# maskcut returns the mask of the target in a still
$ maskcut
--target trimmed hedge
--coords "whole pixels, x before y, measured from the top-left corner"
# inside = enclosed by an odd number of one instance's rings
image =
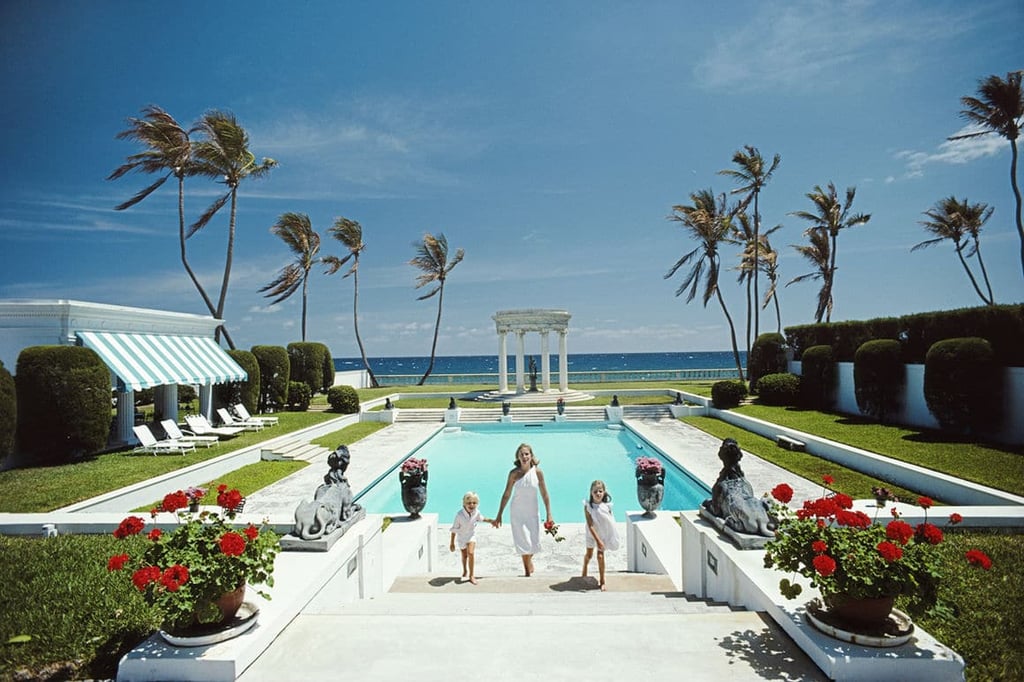
[[[745,382],[738,380],[724,380],[716,382],[712,385],[712,400],[715,408],[720,409],[727,409],[738,406],[740,403],[748,394]]]
[[[298,381],[306,384],[310,391],[311,396],[321,391],[324,379],[325,354],[329,354],[324,344],[313,342],[294,342],[288,344],[287,349],[290,366],[290,382]]]
[[[40,461],[49,463],[70,461],[101,450],[107,445],[111,424],[111,388],[110,371],[99,356],[91,349],[74,346],[36,346],[23,349],[18,356],[15,379],[18,413],[17,437],[20,450],[33,455]]]
[[[751,391],[757,393],[759,389],[758,380],[765,375],[783,373],[787,372],[786,349],[785,337],[778,333],[763,333],[758,336],[751,349],[747,366],[749,386]]]
[[[309,389],[308,385],[300,381],[293,381],[289,383],[288,404],[288,409],[294,411],[307,411],[311,402],[312,394]]]
[[[334,360],[328,345],[320,343],[323,355],[322,380],[321,386],[319,392],[326,393],[334,384],[336,372],[334,365]]]
[[[861,412],[876,419],[881,423],[886,423],[889,417],[901,409],[900,399],[905,381],[905,368],[901,355],[899,342],[892,339],[879,339],[863,343],[854,356],[854,377],[856,401]]]
[[[14,447],[17,421],[17,406],[15,382],[11,374],[4,366],[0,360],[0,460],[14,451]]]
[[[924,380],[924,392],[928,409],[944,428],[972,433],[1000,426],[1003,389],[1002,382],[1003,373],[995,359],[992,347],[985,339],[971,337],[949,339],[934,343],[926,356]]]
[[[257,413],[260,391],[260,372],[259,363],[255,355],[250,351],[236,349],[225,351],[248,375],[247,380],[214,385],[214,399],[217,407],[231,407],[241,402],[245,407],[247,411],[253,414]]]
[[[262,413],[282,409],[287,403],[290,378],[290,365],[288,352],[283,346],[257,345],[250,348],[259,366],[259,386],[258,411]]]
[[[785,332],[787,341],[794,354],[794,359],[800,360],[807,349],[816,345],[832,346],[836,362],[851,362],[859,346],[870,340],[887,338],[900,340],[902,361],[908,364],[923,364],[928,351],[935,342],[951,338],[978,337],[988,340],[992,346],[996,362],[1001,366],[1024,366],[1024,344],[1019,342],[1024,336],[1024,304],[1009,304],[930,312],[898,317],[786,327]]]
[[[800,377],[790,373],[775,373],[764,375],[758,382],[758,394],[761,404],[772,406],[792,406],[797,404],[800,388]]]
[[[799,404],[804,408],[827,411],[833,407],[835,401],[834,394],[837,383],[837,365],[834,359],[831,346],[825,345],[818,345],[811,347],[804,351],[801,363],[800,395]]]
[[[333,410],[343,414],[351,414],[358,413],[360,409],[360,403],[357,391],[353,387],[346,385],[339,385],[329,389],[327,393],[327,399]]]

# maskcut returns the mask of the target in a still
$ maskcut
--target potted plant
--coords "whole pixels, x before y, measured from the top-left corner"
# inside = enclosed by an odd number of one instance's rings
[[[426,484],[428,479],[427,460],[418,458],[409,458],[403,462],[399,470],[399,476],[401,487],[401,496],[403,505],[412,518],[417,518],[426,504],[427,498]]]
[[[217,504],[221,507],[219,512],[204,511],[198,514],[186,511],[191,498],[181,490],[166,495],[161,504],[150,512],[152,520],[162,513],[173,515],[176,525],[169,532],[155,526],[144,536],[148,540],[140,552],[116,554],[108,559],[108,571],[127,575],[149,604],[158,608],[163,613],[165,630],[174,635],[202,632],[230,622],[243,602],[246,584],[272,586],[274,561],[279,549],[279,538],[271,529],[250,524],[238,529],[231,522],[243,500],[239,490],[218,486]],[[113,534],[120,540],[141,534],[147,524],[140,516],[129,516],[123,520]],[[270,600],[270,594],[257,590],[262,597]]]
[[[657,458],[642,456],[636,460],[635,473],[637,484],[637,494],[638,502],[645,511],[644,516],[651,517],[662,502],[664,494],[664,485],[665,473],[663,465]]]
[[[203,488],[199,487],[190,486],[183,491],[188,501],[188,507],[189,511],[194,513],[199,511],[199,507],[201,500],[205,497],[207,490]]]
[[[794,492],[788,484],[777,485],[770,494],[777,501],[771,506],[780,523],[775,538],[765,545],[765,567],[800,574],[819,590],[827,611],[854,627],[877,629],[887,620],[896,596],[907,596],[910,615],[920,615],[936,605],[940,580],[939,561],[935,547],[943,541],[943,531],[926,519],[933,500],[920,496],[916,502],[925,512],[925,521],[914,526],[902,520],[895,506],[891,511],[892,519],[883,524],[862,511],[853,511],[853,500],[847,495],[827,489],[835,481],[825,474],[823,497],[807,500],[795,511],[788,506]],[[801,586],[785,578],[780,581],[780,591],[788,599],[796,598],[802,591]],[[992,561],[977,549],[965,553],[969,563],[989,569]],[[962,522],[962,517],[954,513],[947,519],[950,525]]]

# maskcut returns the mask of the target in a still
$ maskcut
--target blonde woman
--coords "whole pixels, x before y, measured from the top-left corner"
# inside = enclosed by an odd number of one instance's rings
[[[543,474],[529,444],[523,443],[517,448],[515,458],[515,467],[509,472],[506,485],[494,523],[495,527],[501,527],[503,513],[511,498],[510,513],[510,523],[516,551],[521,555],[525,574],[528,578],[534,572],[533,557],[540,549],[541,526],[539,516],[538,493],[545,506],[546,514],[546,522],[553,523],[550,501]]]

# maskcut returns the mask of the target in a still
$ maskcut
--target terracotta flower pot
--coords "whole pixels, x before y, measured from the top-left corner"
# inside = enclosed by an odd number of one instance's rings
[[[828,609],[829,613],[855,627],[865,627],[870,628],[882,626],[888,618],[893,608],[895,596],[872,598],[853,598],[845,594],[831,594],[824,596],[824,601]]]

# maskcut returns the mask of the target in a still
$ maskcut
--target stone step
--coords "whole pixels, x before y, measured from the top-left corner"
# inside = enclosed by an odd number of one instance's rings
[[[322,454],[328,453],[329,449],[316,444],[300,440],[294,440],[261,449],[261,459],[266,461],[289,460],[299,460],[308,461]]]

